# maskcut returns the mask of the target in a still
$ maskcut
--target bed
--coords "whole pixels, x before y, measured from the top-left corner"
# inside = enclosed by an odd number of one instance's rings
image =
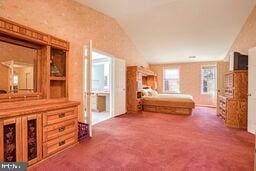
[[[190,115],[192,112],[193,108],[195,108],[195,104],[191,95],[181,94],[159,94],[157,93],[150,96],[143,96],[142,99],[143,111],[153,112],[166,113],[171,114],[186,115]]]

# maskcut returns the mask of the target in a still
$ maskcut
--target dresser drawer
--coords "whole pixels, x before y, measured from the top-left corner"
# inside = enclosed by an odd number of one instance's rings
[[[67,109],[57,110],[45,113],[44,115],[43,113],[43,126],[47,126],[53,124],[54,124],[65,121],[72,119],[77,118],[77,113],[76,113],[74,108],[69,108]]]
[[[156,112],[156,106],[144,105],[143,106],[143,110],[145,111],[152,112]]]
[[[45,143],[44,142],[43,149],[43,156],[46,157],[47,157],[63,149],[64,149],[73,144],[76,142],[76,132],[71,132],[73,133],[70,133],[66,135],[64,135],[58,138],[52,140]]]
[[[69,120],[56,124],[47,126],[43,128],[43,142],[46,142],[60,136],[73,132],[77,132],[77,120],[75,119],[71,119],[73,120]]]

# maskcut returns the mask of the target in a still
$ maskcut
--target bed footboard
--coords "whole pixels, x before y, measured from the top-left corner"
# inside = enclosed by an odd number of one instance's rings
[[[165,113],[169,114],[182,115],[191,115],[192,113],[192,108],[187,108],[175,107],[159,106],[147,105],[143,105],[143,111],[150,112]]]

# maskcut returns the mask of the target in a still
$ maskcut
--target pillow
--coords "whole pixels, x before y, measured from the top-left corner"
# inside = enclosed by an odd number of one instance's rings
[[[152,90],[152,96],[157,96],[158,94],[159,93],[155,90]]]
[[[148,96],[157,96],[158,94],[158,92],[157,91],[152,89],[148,89]]]
[[[149,96],[148,90],[143,89],[141,90],[142,96]]]
[[[153,96],[153,90],[152,89],[148,89],[148,96]]]

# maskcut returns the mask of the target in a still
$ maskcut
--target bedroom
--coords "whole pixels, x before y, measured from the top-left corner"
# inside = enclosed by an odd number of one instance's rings
[[[255,88],[255,66],[254,61],[256,42],[255,38],[256,18],[255,0],[222,1],[202,0],[148,0],[132,1],[68,0],[35,1],[31,0],[2,0],[0,4],[0,41],[30,50],[33,56],[31,61],[21,61],[22,53],[15,49],[9,60],[0,61],[0,70],[4,62],[5,71],[0,76],[1,80],[5,80],[4,88],[0,82],[0,161],[8,162],[25,162],[30,170],[53,170],[57,167],[61,170],[101,170],[105,169],[112,170],[254,170],[255,124]],[[112,105],[113,117],[92,126],[92,71],[93,51],[98,51],[113,57],[113,94]],[[244,62],[235,62],[237,58],[234,51],[248,56],[248,70],[243,70],[245,76],[238,77],[237,67],[243,69]],[[21,76],[14,70],[17,66],[24,68],[29,67],[31,71],[25,71],[25,77]],[[144,93],[161,95],[161,100],[155,99],[152,95],[145,97]],[[5,48],[0,44],[1,52],[6,52],[12,48]],[[170,100],[169,96],[175,97],[175,101]],[[248,83],[248,91],[246,87],[242,83]],[[6,57],[4,53],[0,58]]]

